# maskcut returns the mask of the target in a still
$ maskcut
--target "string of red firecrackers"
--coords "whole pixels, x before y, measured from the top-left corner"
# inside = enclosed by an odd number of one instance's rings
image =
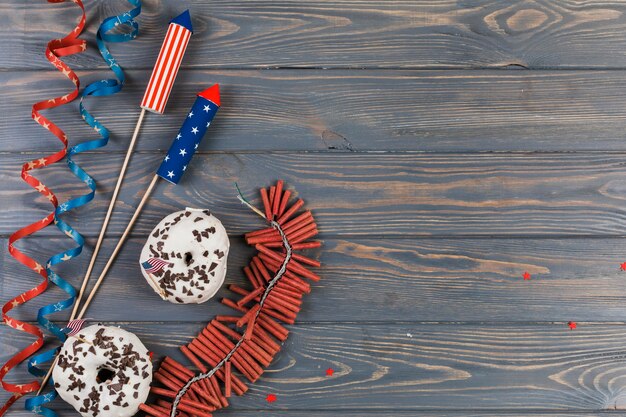
[[[221,302],[237,311],[241,315],[217,316],[189,344],[179,347],[187,359],[200,370],[200,374],[196,374],[186,366],[166,356],[154,376],[154,380],[163,386],[153,386],[150,391],[159,397],[152,405],[142,404],[139,409],[154,417],[173,417],[179,412],[181,416],[210,417],[213,411],[226,407],[232,392],[238,395],[244,394],[248,389],[243,377],[252,383],[256,381],[270,364],[290,332],[280,323],[293,324],[302,305],[302,297],[310,292],[311,286],[305,279],[316,282],[321,278],[308,267],[320,267],[320,262],[296,252],[322,246],[320,241],[308,241],[318,234],[317,226],[310,211],[297,214],[305,203],[301,198],[288,208],[291,192],[283,189],[284,182],[279,180],[274,187],[260,189],[264,211],[257,209],[240,196],[240,200],[269,223],[270,227],[246,234],[246,242],[257,249],[258,253],[243,270],[252,287],[248,290],[236,285],[230,285],[229,289],[240,297],[237,301],[225,298]]]
[[[21,177],[24,181],[46,198],[53,206],[53,211],[42,219],[18,230],[9,237],[8,249],[11,256],[21,263],[40,275],[43,280],[40,284],[8,301],[2,308],[2,319],[10,328],[34,335],[37,339],[27,347],[9,359],[0,369],[0,379],[3,389],[11,393],[10,397],[0,410],[1,417],[17,399],[26,394],[35,391],[39,388],[39,382],[35,380],[24,384],[15,384],[6,382],[4,378],[13,368],[39,350],[43,344],[43,333],[38,327],[11,317],[8,314],[12,309],[36,297],[45,291],[49,280],[47,271],[40,263],[23,253],[14,246],[16,242],[39,231],[53,222],[54,218],[54,211],[58,206],[58,200],[54,193],[45,185],[30,174],[31,170],[43,168],[59,161],[66,156],[68,145],[67,136],[61,129],[39,112],[60,106],[68,103],[76,98],[79,92],[79,80],[76,74],[59,58],[85,51],[87,46],[85,41],[78,38],[85,25],[85,11],[81,0],[71,0],[80,7],[82,14],[76,27],[64,38],[50,41],[47,46],[45,56],[58,70],[74,84],[74,89],[65,95],[38,102],[32,106],[32,118],[39,124],[58,138],[62,145],[62,149],[52,154],[27,162],[22,166]],[[58,3],[64,0],[47,0],[52,3]]]
[[[117,78],[98,81],[87,85],[81,94],[79,107],[81,115],[87,124],[100,134],[101,138],[80,143],[69,148],[66,160],[69,167],[76,177],[89,186],[90,192],[62,203],[55,209],[54,222],[57,227],[78,245],[53,256],[48,260],[46,269],[50,280],[64,290],[69,295],[68,299],[42,307],[37,314],[39,323],[54,334],[62,343],[67,337],[67,328],[63,329],[53,324],[46,316],[70,308],[74,303],[76,296],[76,291],[73,286],[59,276],[52,268],[81,254],[84,244],[84,239],[81,235],[62,219],[62,214],[82,206],[93,200],[96,190],[95,180],[90,176],[75,162],[73,157],[82,152],[94,150],[106,146],[109,139],[108,129],[89,113],[84,106],[84,98],[90,96],[105,96],[115,94],[121,90],[125,81],[125,76],[121,68],[106,46],[105,42],[126,42],[136,38],[138,31],[138,23],[133,19],[141,13],[141,0],[127,0],[134,8],[121,14],[105,18],[99,27],[96,36],[96,41],[100,54]],[[36,397],[27,400],[25,406],[27,410],[40,414],[56,415],[53,411],[42,408],[48,403],[52,402],[58,395],[52,386],[50,391],[42,395],[38,392]],[[44,364],[54,359],[59,347],[39,354],[30,359],[28,369],[35,376],[46,376],[46,370],[39,368],[37,364]],[[109,34],[114,28],[120,30],[120,26],[129,28],[128,33]],[[46,385],[45,378],[42,384]]]

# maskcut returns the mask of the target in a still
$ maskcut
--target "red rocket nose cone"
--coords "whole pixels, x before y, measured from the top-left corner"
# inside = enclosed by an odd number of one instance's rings
[[[220,101],[219,84],[214,84],[214,85],[199,93],[198,92],[198,96],[200,96],[212,102],[218,106],[221,106]]]

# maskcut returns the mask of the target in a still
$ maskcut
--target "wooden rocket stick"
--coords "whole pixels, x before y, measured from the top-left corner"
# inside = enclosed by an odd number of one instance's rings
[[[140,114],[132,137],[120,172],[101,229],[96,245],[95,245],[93,253],[74,305],[69,321],[75,320],[79,306],[94,266],[105,234],[116,202],[119,191],[121,187],[130,158],[133,152],[140,128],[143,121],[146,110],[144,107]]]
[[[58,354],[57,354],[52,364],[47,373],[44,377],[38,391],[37,390],[36,396],[39,396],[47,384],[47,383],[51,376],[53,370],[56,365],[57,365],[58,361]]]
[[[109,270],[126,240],[144,206],[151,194],[157,182],[160,177],[155,174],[139,204],[117,244],[112,254],[94,285],[82,308],[76,318],[79,319],[83,318],[86,311],[94,296]]]

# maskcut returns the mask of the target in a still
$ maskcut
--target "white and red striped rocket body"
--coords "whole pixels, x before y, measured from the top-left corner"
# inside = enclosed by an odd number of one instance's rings
[[[185,11],[170,22],[167,32],[143,98],[141,103],[141,107],[149,111],[156,113],[163,114],[168,99],[190,38],[192,31],[191,21],[189,11]]]

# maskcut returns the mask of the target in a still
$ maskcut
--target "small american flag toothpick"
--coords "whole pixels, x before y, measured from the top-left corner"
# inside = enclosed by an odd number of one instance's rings
[[[67,326],[64,330],[68,337],[69,336],[73,336],[79,333],[85,323],[88,319],[76,319],[68,322]]]
[[[159,258],[149,258],[146,262],[142,262],[142,266],[146,272],[150,274],[155,273],[161,270],[167,265],[171,265],[171,263]]]

